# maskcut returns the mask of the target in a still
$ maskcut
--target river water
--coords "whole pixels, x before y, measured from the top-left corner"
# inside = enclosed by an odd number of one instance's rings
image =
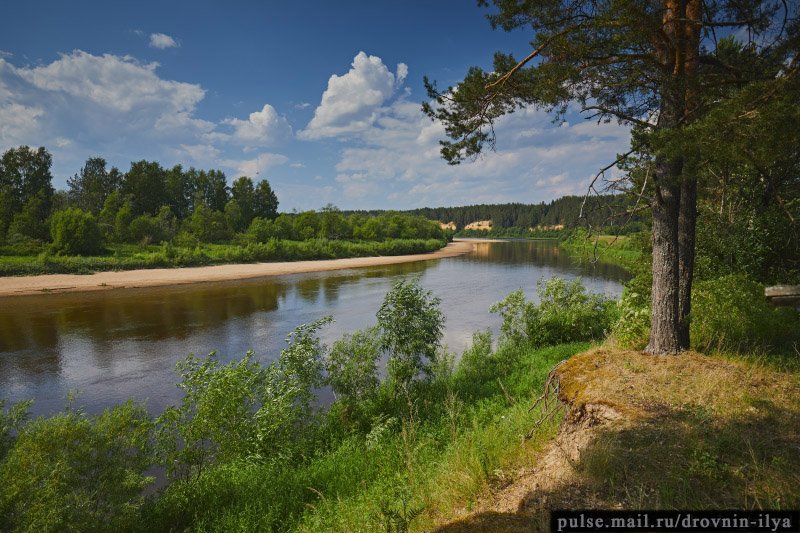
[[[537,279],[559,276],[569,279],[580,277],[591,291],[617,297],[628,274],[614,265],[578,264],[551,241],[478,242],[473,253],[457,257],[386,266],[272,277],[253,280],[175,287],[0,298],[0,398],[12,401],[35,399],[31,413],[49,415],[64,408],[69,391],[77,392],[74,404],[92,413],[130,398],[145,402],[153,415],[180,399],[174,365],[191,352],[200,355],[216,350],[221,360],[238,359],[251,348],[262,362],[278,357],[286,336],[295,326],[332,314],[336,322],[320,332],[324,342],[329,343],[348,332],[375,324],[375,315],[388,289],[398,280],[419,276],[421,285],[439,297],[446,319],[445,346],[459,354],[469,343],[473,332],[488,328],[498,332],[500,318],[488,312],[490,305],[521,287],[529,298],[535,299]]]

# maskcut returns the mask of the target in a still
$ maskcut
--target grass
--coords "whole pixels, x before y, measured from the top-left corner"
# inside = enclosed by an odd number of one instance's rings
[[[576,237],[559,242],[560,247],[566,250],[572,255],[579,258],[615,264],[630,270],[642,260],[642,252],[629,236],[600,235],[584,236],[580,234]]]
[[[290,261],[423,253],[437,250],[445,245],[445,241],[434,239],[389,239],[381,242],[316,239],[301,241],[273,240],[263,243],[254,243],[245,245],[227,244],[203,244],[193,248],[174,246],[170,244],[140,246],[123,244],[109,246],[109,254],[100,256],[65,256],[42,253],[37,256],[0,255],[0,276],[16,276],[58,273],[87,274],[99,271],[183,267],[231,263],[247,263],[269,261]]]
[[[565,395],[579,402],[606,402],[627,413],[630,426],[611,427],[601,432],[581,463],[587,486],[610,500],[617,500],[632,508],[696,508],[793,509],[800,505],[800,374],[777,371],[756,361],[739,360],[688,353],[679,357],[655,358],[636,352],[619,352],[598,350],[573,359],[564,367],[562,381],[568,383]]]
[[[535,397],[539,395],[548,372],[555,363],[587,348],[585,343],[538,349],[505,345],[482,363],[461,365],[452,376],[437,380],[410,408],[410,417],[374,420],[372,429],[366,437],[354,434],[300,465],[257,465],[238,463],[210,469],[192,484],[175,484],[150,504],[141,523],[142,530],[175,530],[187,527],[201,531],[230,531],[235,530],[362,531],[383,530],[389,522],[396,526],[407,520],[414,530],[427,530],[464,512],[485,490],[502,485],[518,465],[532,462],[544,444],[556,434],[559,420],[552,420],[534,440],[522,441],[538,414],[527,412]]]
[[[485,511],[448,524],[439,531],[468,531],[489,530],[528,531],[547,526],[550,508],[658,509],[797,509],[800,505],[800,378],[798,366],[758,358],[720,355],[711,357],[692,352],[675,357],[654,357],[642,353],[601,347],[573,357],[558,369],[560,397],[571,406],[564,435],[553,441],[548,451],[540,460],[548,465],[539,476],[489,496],[502,501],[504,491],[517,496],[509,507],[518,512]]]

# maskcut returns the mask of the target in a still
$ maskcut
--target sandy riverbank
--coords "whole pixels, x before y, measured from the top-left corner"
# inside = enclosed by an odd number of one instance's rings
[[[16,277],[0,277],[0,297],[50,293],[76,292],[180,285],[207,282],[216,282],[281,275],[385,265],[445,258],[469,253],[474,247],[474,243],[460,240],[449,244],[444,248],[431,253],[395,256],[364,257],[328,260],[244,264],[228,264],[200,267],[165,269],[145,269],[124,271],[102,272],[88,275],[60,274]]]

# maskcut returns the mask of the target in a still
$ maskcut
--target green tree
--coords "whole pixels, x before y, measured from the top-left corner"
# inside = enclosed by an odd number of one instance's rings
[[[255,188],[252,179],[246,176],[242,176],[233,182],[231,189],[231,197],[237,204],[241,212],[242,219],[242,223],[246,228],[256,215],[255,210],[256,199],[255,194]]]
[[[753,80],[775,87],[794,76],[798,68],[796,6],[774,0],[640,0],[600,3],[587,0],[491,0],[497,11],[488,16],[493,27],[510,31],[522,28],[532,32],[532,51],[521,61],[509,54],[496,53],[491,73],[473,66],[457,87],[441,91],[426,79],[427,91],[435,101],[422,106],[428,115],[443,122],[449,140],[442,143],[442,156],[452,164],[477,155],[487,146],[494,147],[494,120],[524,106],[534,106],[562,114],[575,103],[582,112],[601,121],[615,120],[635,127],[633,147],[647,163],[653,235],[652,328],[647,351],[656,354],[674,354],[689,347],[689,323],[694,266],[698,176],[697,153],[683,142],[685,131],[735,91]],[[721,45],[717,32],[723,28],[727,31],[745,30],[752,40],[748,47]],[[754,112],[771,95],[768,89],[763,98],[750,101]],[[478,0],[481,6],[489,6],[489,0]]]
[[[201,202],[214,211],[224,212],[225,205],[230,198],[225,174],[219,170],[199,171],[192,168],[188,171],[188,178],[191,184],[191,189],[193,192],[193,209],[197,207]]]
[[[10,239],[19,236],[46,241],[50,235],[45,220],[48,215],[46,204],[47,202],[45,192],[40,190],[37,194],[27,199],[20,211],[15,214],[8,229],[8,236]]]
[[[121,190],[130,200],[133,213],[138,216],[144,214],[155,215],[162,205],[168,204],[166,185],[166,174],[163,168],[156,162],[150,162],[144,160],[131,163],[131,167],[125,175]]]
[[[67,180],[68,192],[72,204],[97,216],[102,209],[106,200],[111,193],[119,189],[122,181],[122,174],[114,167],[109,172],[106,168],[106,160],[100,157],[94,157],[87,160],[80,172]]]
[[[336,206],[330,204],[322,208],[319,232],[319,236],[323,238],[335,240],[336,239],[347,239],[352,237],[352,229],[347,222],[347,220]]]
[[[269,219],[273,219],[277,216],[278,200],[268,181],[264,178],[256,187],[254,193],[254,216]]]
[[[103,251],[102,233],[93,215],[78,208],[68,208],[53,215],[51,222],[51,232],[54,248],[68,255],[87,255],[99,253]]]
[[[144,408],[129,402],[105,411],[97,416],[90,416],[78,411],[68,411],[49,418],[39,418],[21,427],[19,435],[0,466],[0,529],[7,531],[118,531],[133,528],[138,509],[145,503],[141,491],[153,481],[143,473],[152,463],[150,444],[151,421]]]
[[[230,237],[230,232],[226,221],[225,216],[222,212],[212,210],[206,205],[202,203],[196,206],[188,222],[189,231],[201,242],[210,243],[227,241]]]
[[[418,279],[400,281],[394,284],[386,296],[377,314],[377,326],[380,331],[380,348],[389,354],[388,373],[393,382],[405,389],[416,378],[421,374],[429,374],[431,366],[436,362],[436,355],[439,348],[445,320],[439,306],[440,300],[419,285]]]
[[[167,203],[176,217],[180,220],[186,219],[190,214],[195,191],[192,182],[190,173],[184,172],[181,165],[175,165],[173,168],[166,171],[166,190],[168,199]]]
[[[377,362],[381,354],[379,334],[378,329],[374,327],[358,331],[352,334],[347,334],[332,345],[325,361],[325,367],[327,375],[327,383],[330,384],[337,398],[352,406],[356,405],[372,396],[376,390],[379,383],[377,372]]]
[[[224,214],[227,226],[231,233],[236,233],[244,231],[247,227],[245,223],[245,216],[242,209],[239,204],[234,198],[225,205]]]
[[[0,225],[0,237],[4,236],[16,214],[20,212],[27,203],[31,207],[30,201],[36,204],[35,212],[29,212],[24,216],[36,222],[44,222],[50,214],[53,194],[52,177],[50,170],[52,163],[52,157],[44,147],[33,149],[26,146],[7,150],[0,159]],[[32,224],[25,223],[26,228]],[[33,200],[37,195],[39,199]]]

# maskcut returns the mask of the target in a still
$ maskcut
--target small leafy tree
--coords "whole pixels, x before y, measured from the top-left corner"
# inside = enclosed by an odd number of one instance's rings
[[[87,255],[102,252],[103,248],[101,231],[93,215],[78,208],[68,208],[53,215],[51,223],[51,234],[54,248],[67,254],[80,255]]]
[[[381,352],[378,328],[373,327],[348,334],[333,344],[325,362],[325,367],[327,374],[327,381],[333,389],[336,395],[349,405],[355,405],[370,397],[376,390],[379,383],[377,375],[377,362]]]
[[[317,330],[333,319],[326,317],[309,325],[301,325],[287,337],[288,347],[282,351],[279,362],[263,366],[254,360],[254,352],[249,352],[240,360],[221,365],[214,352],[201,360],[191,355],[176,366],[183,379],[178,386],[186,392],[180,405],[166,409],[157,421],[160,458],[171,478],[192,481],[201,475],[205,469],[213,464],[244,460],[263,461],[290,455],[292,442],[302,424],[308,424],[311,404],[314,399],[313,389],[322,384],[321,372],[323,347],[316,336]]]
[[[398,281],[387,294],[377,314],[381,349],[389,353],[388,374],[395,384],[405,388],[420,374],[429,374],[431,364],[435,362],[443,331],[445,318],[439,307],[440,299],[421,287],[418,279]]]
[[[298,392],[298,405],[308,414],[311,405],[315,398],[314,389],[321,387],[324,383],[322,372],[324,367],[323,358],[325,348],[317,336],[318,330],[334,321],[331,316],[326,316],[310,324],[303,324],[295,328],[286,338],[288,346],[280,353],[279,367],[283,376]]]
[[[151,463],[150,434],[152,423],[143,407],[129,402],[105,411],[99,416],[89,416],[79,411],[68,411],[49,418],[39,418],[25,425],[0,466],[0,529],[27,531],[113,531],[131,529],[138,509],[144,502],[141,492],[153,479],[143,474]]]
[[[184,390],[184,396],[179,406],[167,408],[158,419],[160,452],[169,477],[188,480],[198,475],[210,464],[248,455],[255,439],[256,433],[252,418],[261,400],[259,393],[265,383],[265,375],[260,365],[252,359],[254,354],[250,351],[240,360],[222,366],[213,352],[202,360],[190,355],[176,366],[182,378],[179,387]]]

